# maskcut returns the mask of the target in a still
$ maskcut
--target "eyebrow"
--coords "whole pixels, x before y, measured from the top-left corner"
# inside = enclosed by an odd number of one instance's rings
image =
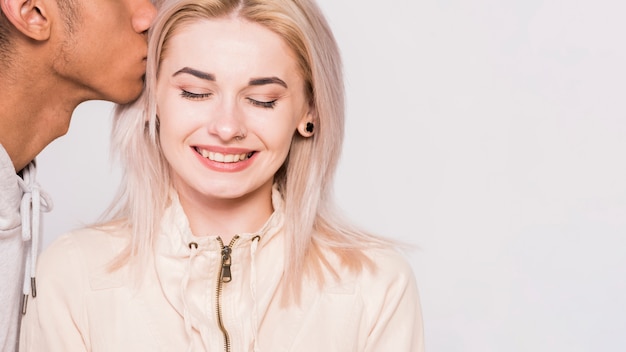
[[[172,76],[176,76],[184,73],[189,74],[198,78],[209,81],[216,81],[215,75],[208,73],[195,69],[189,67],[185,67],[175,72]],[[249,81],[249,85],[254,86],[258,86],[270,84],[277,84],[282,86],[288,88],[287,84],[281,79],[277,77],[263,77],[261,78],[254,78]]]
[[[277,77],[266,77],[262,78],[254,78],[249,81],[249,85],[253,86],[257,86],[269,84],[277,84],[282,86],[286,88],[288,88],[287,84],[284,81]]]
[[[216,80],[214,75],[209,73],[203,72],[189,67],[185,67],[175,72],[172,76],[176,76],[184,73],[189,74],[198,78],[205,80],[211,81],[215,81]]]

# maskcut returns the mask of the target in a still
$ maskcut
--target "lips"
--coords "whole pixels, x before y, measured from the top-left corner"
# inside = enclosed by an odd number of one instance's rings
[[[234,163],[246,160],[250,158],[254,153],[254,152],[241,153],[237,154],[231,154],[215,152],[210,151],[202,149],[196,147],[195,150],[201,155],[205,158],[215,162],[228,163]]]

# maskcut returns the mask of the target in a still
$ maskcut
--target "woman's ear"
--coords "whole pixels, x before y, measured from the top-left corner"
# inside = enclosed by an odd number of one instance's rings
[[[49,4],[48,0],[0,0],[0,6],[3,12],[9,21],[16,29],[29,38],[39,41],[43,41],[49,39],[51,32],[51,18],[49,18],[48,6]]]
[[[314,115],[310,110],[301,120],[297,128],[300,135],[307,138],[312,136],[315,132],[315,128]]]

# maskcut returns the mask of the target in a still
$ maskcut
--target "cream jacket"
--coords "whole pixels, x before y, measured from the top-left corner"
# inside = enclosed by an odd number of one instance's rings
[[[260,232],[252,234],[242,234],[231,244],[223,244],[217,236],[197,237],[192,235],[182,209],[177,202],[168,209],[162,223],[162,232],[156,241],[154,255],[140,283],[132,282],[128,267],[111,273],[107,272],[107,264],[126,244],[127,234],[85,229],[62,236],[46,249],[40,258],[37,272],[38,294],[31,302],[22,323],[20,351],[54,352],[193,351],[331,352],[366,351],[422,352],[424,348],[422,319],[416,282],[408,262],[399,254],[390,250],[372,250],[369,254],[379,268],[374,272],[366,270],[356,276],[336,265],[341,280],[331,280],[321,290],[315,282],[304,281],[301,305],[282,307],[280,303],[282,275],[284,267],[284,237],[279,196],[274,195],[275,212]]]

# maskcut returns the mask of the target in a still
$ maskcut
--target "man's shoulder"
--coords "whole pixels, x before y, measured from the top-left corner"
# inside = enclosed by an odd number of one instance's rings
[[[0,231],[0,238],[13,236],[19,232],[19,228],[21,221],[19,210],[21,198],[21,193],[14,168],[11,160],[0,143]]]

